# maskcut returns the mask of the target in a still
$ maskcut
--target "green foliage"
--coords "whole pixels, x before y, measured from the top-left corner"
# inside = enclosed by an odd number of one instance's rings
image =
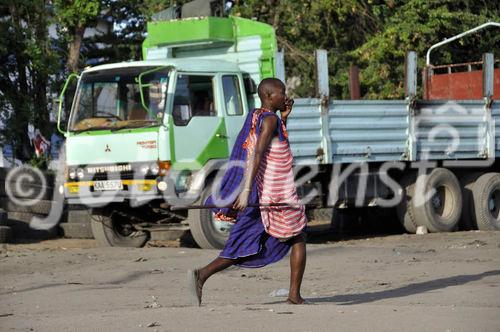
[[[294,90],[295,95],[304,96],[313,95],[315,83],[314,74],[314,50],[320,48],[328,50],[329,54],[329,66],[331,93],[336,99],[348,96],[347,81],[347,70],[352,59],[348,52],[367,41],[368,37],[380,29],[382,18],[388,10],[382,1],[370,1],[314,0],[305,2],[289,0],[276,1],[254,0],[241,2],[235,9],[235,13],[244,17],[252,18],[272,24],[276,29],[279,47],[284,49],[287,72],[287,77],[299,77],[302,84]]]
[[[404,59],[406,51],[413,50],[419,54],[419,64],[423,66],[426,51],[432,44],[488,21],[500,21],[499,2],[492,0],[474,1],[468,0],[452,1],[425,0],[387,1],[367,0],[315,0],[307,1],[279,0],[249,0],[240,1],[234,12],[238,15],[263,21],[273,25],[277,31],[279,47],[284,49],[288,78],[295,76],[301,78],[302,84],[294,90],[296,95],[303,96],[314,94],[314,50],[320,47],[329,51],[330,92],[333,97],[342,99],[349,98],[348,79],[349,64],[359,65],[361,71],[362,95],[366,98],[380,99],[387,98],[399,98],[403,96]],[[491,50],[495,52],[498,59],[500,49],[498,29],[484,31],[448,46],[435,53],[432,58],[441,63],[462,62],[478,60],[484,51]]]
[[[55,17],[56,21],[62,26],[70,30],[74,29],[79,26],[87,26],[90,22],[94,22],[101,9],[101,0],[53,0],[54,9],[56,14]]]
[[[3,65],[0,68],[0,116],[4,125],[1,135],[1,141],[14,143],[14,156],[23,159],[29,157],[29,144],[27,134],[27,123],[32,123],[46,135],[50,132],[47,108],[48,108],[47,89],[50,74],[55,70],[57,58],[51,51],[51,46],[47,37],[48,13],[45,1],[41,0],[27,1],[29,0],[15,1],[5,1],[0,11],[4,19],[0,21],[0,58]]]
[[[402,98],[404,94],[403,76],[404,72],[404,61],[406,52],[411,50],[417,52],[419,56],[419,68],[423,68],[425,64],[425,56],[429,47],[433,44],[489,21],[500,21],[500,7],[498,2],[490,1],[472,1],[464,0],[460,1],[450,0],[443,1],[409,0],[396,7],[391,16],[385,20],[384,27],[361,46],[349,53],[363,69],[361,78],[365,98],[377,99],[386,98]],[[488,30],[483,30],[439,48],[431,54],[431,64],[461,63],[481,60],[481,55],[488,51],[494,52],[497,59],[500,55],[500,36],[498,29],[492,28]]]
[[[33,155],[31,159],[29,159],[27,163],[31,166],[38,169],[43,170],[47,170],[49,164],[49,160],[46,156],[42,155],[39,157]]]

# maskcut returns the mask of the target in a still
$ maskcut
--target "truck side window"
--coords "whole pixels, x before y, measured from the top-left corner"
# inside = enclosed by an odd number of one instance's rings
[[[243,115],[243,109],[242,105],[240,88],[238,76],[234,75],[224,75],[222,78],[223,89],[224,95],[224,101],[226,109],[227,115]]]
[[[174,123],[179,126],[184,126],[188,124],[192,117],[203,116],[217,116],[214,100],[214,76],[191,75],[179,74],[177,80],[176,88],[174,98],[173,114]]]

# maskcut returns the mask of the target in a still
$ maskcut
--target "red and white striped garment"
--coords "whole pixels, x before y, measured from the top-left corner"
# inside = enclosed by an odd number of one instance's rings
[[[285,137],[285,141],[280,141],[278,137],[273,138],[268,148],[264,154],[256,176],[258,194],[260,204],[269,204],[284,203],[292,206],[261,206],[260,208],[262,221],[265,229],[268,234],[281,240],[285,240],[301,233],[302,229],[306,226],[307,220],[304,206],[300,204],[294,181],[294,176],[292,168],[293,158],[288,142],[285,125],[280,121],[282,130]],[[260,109],[254,113],[252,121],[252,127],[248,138],[244,145],[249,153],[253,152],[257,141],[257,137],[255,129],[259,116],[264,111]],[[247,161],[251,160],[250,156]]]

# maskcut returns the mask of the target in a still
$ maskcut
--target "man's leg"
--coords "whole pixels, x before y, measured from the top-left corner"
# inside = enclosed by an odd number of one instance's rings
[[[198,279],[200,283],[201,287],[202,286],[208,278],[214,274],[223,270],[235,264],[239,260],[235,259],[230,259],[218,257],[215,259],[210,263],[204,267],[198,270]]]
[[[303,233],[290,240],[294,242],[292,242],[292,248],[290,258],[291,277],[290,280],[290,289],[288,299],[293,303],[297,304],[301,304],[304,300],[300,294],[300,289],[303,276],[306,264],[306,249],[305,234]]]
[[[210,276],[235,264],[239,260],[235,259],[229,259],[218,257],[203,268],[188,271],[188,285],[190,296],[190,300],[193,305],[201,305],[202,295],[202,290],[203,286],[206,281]]]

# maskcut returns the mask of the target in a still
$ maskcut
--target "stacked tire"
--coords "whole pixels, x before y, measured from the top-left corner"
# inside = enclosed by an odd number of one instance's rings
[[[5,220],[0,223],[1,228],[0,233],[0,240],[16,238],[17,239],[50,239],[58,236],[58,229],[57,224],[60,220],[51,220],[54,218],[59,218],[61,214],[50,214],[54,205],[52,199],[54,178],[49,175],[27,167],[19,167],[12,169],[0,169],[0,208],[4,211],[2,218]],[[47,227],[43,229],[34,229],[30,225],[34,217],[37,217],[45,223],[47,223]],[[10,230],[5,229],[9,226]]]

